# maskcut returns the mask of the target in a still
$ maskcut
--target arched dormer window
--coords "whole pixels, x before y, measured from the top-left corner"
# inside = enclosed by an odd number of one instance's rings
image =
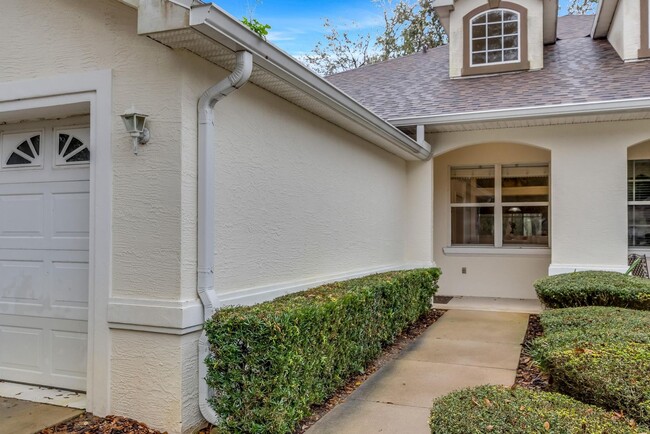
[[[470,33],[471,44],[470,49],[470,66],[515,62],[519,61],[520,16],[518,12],[504,9],[497,9],[481,13],[471,20]]]
[[[463,75],[487,74],[527,69],[529,68],[527,44],[527,10],[521,6],[510,2],[501,2],[499,8],[490,9],[488,5],[484,5],[473,10],[464,17],[464,46]]]

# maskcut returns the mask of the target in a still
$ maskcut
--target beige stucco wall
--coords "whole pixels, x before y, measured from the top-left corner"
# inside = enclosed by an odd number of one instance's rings
[[[628,160],[650,159],[650,141],[646,141],[634,145],[628,148]]]
[[[180,199],[181,193],[181,107],[178,103],[182,91],[177,74],[183,67],[182,57],[149,39],[136,36],[137,11],[116,1],[108,0],[88,2],[72,0],[45,0],[18,2],[2,1],[3,16],[11,19],[2,20],[2,34],[14,36],[0,39],[0,50],[5,58],[0,73],[0,80],[7,81],[106,69],[113,70],[113,195],[113,295],[118,296],[170,299],[178,298],[180,285],[179,254],[181,219]],[[119,115],[133,104],[150,116],[151,142],[136,159],[131,151],[128,138]],[[45,12],[48,18],[36,26],[31,24]]]
[[[513,254],[509,255],[495,255],[496,249],[484,248],[482,253],[466,254],[458,254],[444,253],[443,249],[451,245],[450,180],[450,167],[485,164],[550,163],[550,151],[539,148],[509,143],[487,143],[457,149],[437,156],[434,161],[435,185],[434,192],[434,251],[436,264],[443,269],[440,285],[440,295],[501,297],[512,298],[535,298],[532,282],[536,279],[547,275],[551,255],[544,251],[534,255]],[[462,267],[466,267],[466,274],[462,273]]]
[[[454,6],[454,10],[450,12],[449,37],[449,65],[450,77],[460,77],[463,64],[463,45],[464,41],[463,28],[463,17],[475,8],[485,4],[485,0],[464,0],[455,2]],[[541,69],[543,66],[543,2],[536,0],[512,0],[512,2],[522,5],[528,10],[528,55],[531,69]]]
[[[112,187],[112,298],[170,301],[196,300],[196,248],[197,180],[196,103],[201,93],[228,73],[186,51],[177,52],[137,34],[137,11],[118,1],[39,0],[21,2],[1,1],[3,13],[2,35],[24,35],[18,45],[15,38],[0,38],[0,51],[6,59],[0,71],[0,82],[107,69],[112,69]],[[365,141],[249,83],[216,107],[217,140],[216,227],[217,235],[215,284],[220,293],[257,292],[272,287],[281,289],[302,282],[406,264],[407,163]],[[181,335],[117,329],[111,330],[110,404],[107,411],[138,418],[156,428],[174,433],[191,430],[199,421],[197,391],[196,333]],[[119,115],[133,104],[150,116],[151,141],[135,156]],[[47,19],[33,26],[34,17],[41,17],[47,10]],[[408,254],[409,260],[420,260],[417,252]]]
[[[623,60],[634,60],[638,58],[638,51],[640,47],[640,0],[619,0],[608,34],[607,39]]]
[[[626,184],[628,148],[649,138],[646,121],[627,121],[488,130],[478,131],[429,134],[428,139],[436,148],[436,182],[447,182],[444,168],[437,167],[446,159],[447,152],[472,145],[496,143],[520,143],[550,150],[551,174],[551,229],[551,262],[547,270],[552,274],[584,269],[625,269],[627,261],[627,199]],[[473,257],[469,255],[449,257],[441,253],[446,241],[441,241],[439,236],[447,236],[447,225],[438,223],[440,218],[445,219],[447,210],[439,211],[438,203],[445,200],[445,193],[442,199],[436,195],[435,234],[435,260],[445,271],[443,279],[453,276],[465,279],[469,284],[450,286],[455,291],[474,285],[470,267],[478,267],[479,271],[514,269],[516,273],[531,265],[533,260],[520,257],[513,263],[512,258],[489,256]],[[541,259],[539,259],[530,278],[541,273]],[[468,266],[468,276],[460,276],[460,266]],[[516,289],[521,296],[531,295],[530,290]],[[496,271],[490,279],[499,281],[501,274]],[[465,265],[471,259],[475,265]]]

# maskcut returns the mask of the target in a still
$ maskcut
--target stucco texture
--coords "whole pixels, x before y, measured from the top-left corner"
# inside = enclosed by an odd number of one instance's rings
[[[256,86],[247,84],[239,91],[217,104],[215,109],[216,139],[216,210],[215,283],[218,293],[246,290],[284,283],[288,286],[295,280],[320,277],[370,268],[403,264],[405,260],[405,215],[407,174],[406,162]],[[187,70],[184,92],[185,106],[194,108],[200,92],[225,76],[225,72],[199,59],[186,59],[194,67]],[[188,146],[184,153],[186,168],[184,185],[190,186],[194,177],[195,151]],[[195,110],[184,109],[186,143],[194,142]],[[194,209],[195,199],[189,194],[183,197],[183,209]],[[191,243],[192,234],[188,232],[186,239]],[[188,271],[195,266],[188,260]]]
[[[536,279],[547,275],[550,258],[549,254],[529,255],[496,255],[496,249],[482,254],[443,254],[443,248],[451,245],[450,180],[450,167],[493,164],[550,163],[550,152],[541,148],[509,143],[488,143],[464,147],[445,153],[435,158],[434,223],[434,244],[436,264],[444,270],[439,282],[440,294],[455,296],[473,296],[519,298],[535,298],[532,282]],[[462,273],[462,268],[466,268],[466,274]]]
[[[137,34],[137,10],[115,0],[35,0],[20,2],[6,0],[1,2],[4,19],[0,21],[3,35],[22,35],[18,45],[13,38],[0,38],[0,50],[5,60],[0,71],[0,82],[110,69],[112,74],[112,277],[111,298],[173,301],[196,300],[197,140],[197,101],[202,92],[229,73],[185,51],[175,51]],[[409,181],[405,161],[280,98],[250,84],[216,105],[216,210],[215,283],[218,291],[231,293],[270,286],[290,286],[292,282],[384,267],[400,267],[408,260],[431,260],[426,246],[408,255],[405,241],[408,203],[406,191]],[[114,329],[111,333],[110,403],[105,404],[109,412],[136,418],[171,433],[189,431],[201,421],[196,393],[197,377],[196,334],[182,336]],[[150,141],[136,157],[119,115],[133,105],[149,115]],[[430,214],[417,222],[430,227]],[[47,17],[33,26],[35,17]],[[108,328],[106,322],[94,326]]]
[[[607,39],[624,61],[638,59],[638,53],[641,43],[641,21],[640,17],[641,3],[639,0],[619,0],[608,33]]]
[[[179,103],[181,86],[177,76],[183,65],[181,56],[151,40],[137,35],[137,11],[114,0],[85,2],[73,0],[37,0],[28,2],[2,1],[3,17],[12,17],[1,21],[4,35],[23,35],[18,45],[13,38],[0,38],[0,49],[5,59],[0,75],[0,80],[7,81],[106,69],[112,69],[113,81],[113,152],[113,295],[167,299],[179,297],[180,230],[181,226],[180,197],[181,178],[181,107]],[[133,104],[150,116],[149,127],[153,137],[136,158],[131,151],[130,140],[119,116]],[[39,25],[27,25],[45,14],[47,19],[39,20]]]
[[[474,145],[499,144],[524,144],[550,151],[551,187],[551,207],[550,235],[551,259],[548,272],[553,273],[585,269],[625,269],[627,262],[627,170],[628,148],[648,140],[647,121],[621,121],[613,122],[591,123],[431,134],[427,137],[436,149],[436,169],[435,260],[446,271],[441,281],[441,293],[445,293],[448,284],[450,294],[464,290],[465,286],[445,279],[460,276],[459,266],[468,266],[468,275],[462,278],[477,289],[481,281],[470,276],[472,267],[477,267],[485,273],[481,277],[491,281],[502,272],[520,274],[522,263],[528,261],[539,261],[527,279],[529,283],[541,274],[542,259],[517,258],[515,263],[508,257],[447,257],[440,248],[448,244],[448,225],[438,220],[447,219],[448,205],[448,191],[438,195],[439,183],[448,182],[445,173],[447,153],[454,155],[452,151]],[[498,293],[524,298],[532,295],[530,285],[526,282],[526,288],[511,285],[496,289]],[[473,164],[492,162],[494,156],[477,151],[471,158]],[[527,163],[536,153],[532,147],[528,154]],[[488,291],[480,295],[493,296],[494,292]],[[454,262],[452,267],[444,267],[450,261]],[[634,146],[629,152],[640,152]]]

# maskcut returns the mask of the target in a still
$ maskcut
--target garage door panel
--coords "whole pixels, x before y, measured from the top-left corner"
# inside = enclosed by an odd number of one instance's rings
[[[58,239],[65,238],[81,238],[87,242],[89,234],[89,194],[86,192],[72,192],[70,193],[53,193],[52,198],[53,206],[52,208],[51,219],[53,223],[53,237]]]
[[[78,307],[87,308],[88,300],[88,263],[66,262],[53,262],[52,267],[51,291],[53,307]]]
[[[5,303],[15,303],[38,306],[42,306],[44,297],[44,283],[45,265],[43,261],[22,261],[0,260],[0,302]]]
[[[33,327],[23,327],[18,324],[25,323],[25,317],[2,315],[0,319],[0,346],[3,350],[0,354],[0,378],[21,382],[48,385],[76,390],[84,390],[86,378],[87,350],[87,322],[83,321],[56,320],[33,317],[28,318]]]
[[[87,337],[86,333],[78,333],[66,331],[52,330],[52,374],[59,376],[78,378],[85,377],[87,358]]]
[[[41,329],[15,326],[16,327],[0,325],[0,346],[3,350],[0,354],[0,366],[12,369],[24,371],[38,372],[42,371],[42,359],[41,348],[43,348],[45,330]]]
[[[34,194],[4,194],[0,195],[0,236],[5,237],[38,237],[42,239],[44,236],[44,221],[45,198],[44,194],[32,193]]]
[[[33,131],[23,123],[19,130],[0,132],[0,236],[0,379],[81,390],[85,390],[87,355],[87,337],[89,262],[89,168],[86,162],[71,158],[71,153],[60,155],[58,139],[62,133],[71,135],[88,147],[90,137],[88,128],[66,128],[39,125],[40,137],[32,147],[22,144],[26,137],[31,140]],[[19,152],[19,158],[6,159]]]

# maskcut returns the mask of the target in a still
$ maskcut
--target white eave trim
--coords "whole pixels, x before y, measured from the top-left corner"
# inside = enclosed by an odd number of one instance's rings
[[[234,51],[246,50],[253,54],[255,64],[265,69],[349,119],[373,133],[383,144],[385,149],[392,147],[394,153],[403,157],[405,152],[413,159],[427,160],[431,151],[429,144],[419,144],[401,131],[388,123],[303,65],[291,56],[273,45],[265,41],[246,28],[238,21],[216,6],[209,4],[192,7],[190,11],[190,26],[211,39]]]
[[[650,98],[631,99],[554,105],[506,109],[456,113],[414,117],[393,118],[388,120],[393,126],[400,127],[418,125],[436,126],[497,121],[506,121],[536,119],[554,117],[561,117],[585,115],[596,115],[646,110],[650,110]]]

